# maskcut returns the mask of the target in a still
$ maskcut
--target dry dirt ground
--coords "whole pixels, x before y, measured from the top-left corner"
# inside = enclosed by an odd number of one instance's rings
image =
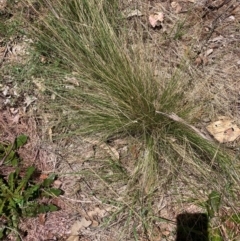
[[[42,109],[44,98],[36,87],[35,91],[23,92],[21,87],[22,83],[8,70],[17,63],[24,63],[28,57],[28,48],[30,40],[22,36],[6,37],[2,31],[0,37],[0,65],[1,70],[0,91],[0,129],[1,141],[7,141],[12,142],[17,135],[23,133],[29,137],[28,143],[18,151],[25,167],[33,163],[43,173],[48,174],[54,172],[59,174],[59,186],[65,193],[62,197],[53,199],[53,202],[61,207],[60,211],[22,221],[20,227],[25,232],[24,241],[64,240],[75,241],[93,241],[134,240],[134,238],[118,232],[124,217],[120,217],[116,222],[105,228],[100,227],[105,217],[114,209],[113,205],[102,202],[102,198],[118,194],[124,191],[124,187],[116,186],[117,193],[104,182],[92,179],[87,179],[80,173],[87,172],[93,173],[96,168],[104,167],[104,162],[100,161],[109,157],[117,159],[127,167],[131,172],[133,160],[137,158],[141,145],[132,139],[116,140],[110,146],[101,144],[89,139],[73,138],[60,138],[54,141],[56,121],[51,114]],[[124,21],[128,21],[133,30],[129,34],[135,34],[139,22],[148,28],[145,41],[152,47],[153,61],[162,61],[162,67],[161,71],[154,69],[156,75],[171,74],[171,67],[180,64],[182,58],[189,60],[189,70],[198,74],[199,82],[199,93],[194,93],[196,100],[206,101],[203,108],[196,118],[200,128],[220,115],[228,116],[236,121],[240,125],[240,5],[238,0],[208,0],[196,1],[192,0],[160,1],[155,0],[147,1],[130,1],[123,2],[121,11],[128,15]],[[160,197],[157,205],[159,217],[165,218],[172,221],[167,223],[162,222],[156,223],[155,233],[151,240],[175,240],[176,228],[176,217],[178,213],[202,211],[198,206],[175,203],[170,195],[166,194]],[[1,21],[13,22],[21,9],[21,3],[12,4],[10,9],[6,9],[6,1],[0,0]],[[158,27],[152,28],[149,23],[149,15],[158,12],[164,12],[164,20]],[[165,34],[169,34],[172,38],[161,38]],[[141,12],[140,16],[132,11],[137,10]],[[232,227],[237,233],[240,227]],[[143,235],[139,240],[146,240]]]

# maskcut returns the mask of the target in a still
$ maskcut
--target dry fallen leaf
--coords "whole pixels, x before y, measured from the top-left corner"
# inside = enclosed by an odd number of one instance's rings
[[[196,58],[194,62],[197,66],[201,65],[203,61],[201,57],[202,56],[200,56]]]
[[[114,160],[119,160],[120,157],[118,152],[115,148],[111,147],[108,145],[104,143],[100,145],[100,148],[104,149],[112,158]]]
[[[202,62],[204,66],[208,64],[209,60],[207,56],[202,56]]]
[[[169,230],[165,230],[160,233],[166,237],[168,237],[170,235],[170,231]]]
[[[40,180],[42,181],[48,178],[48,175],[43,173],[41,173],[41,175],[39,177]]]
[[[64,87],[67,89],[74,90],[76,88],[72,85],[65,85]]]
[[[99,225],[99,221],[98,223],[95,219],[94,221],[93,219],[91,227],[98,227]]]
[[[23,44],[17,44],[12,47],[12,51],[11,51],[13,55],[18,56],[22,56],[26,54],[27,53],[26,50],[26,46],[23,42]]]
[[[177,14],[181,12],[182,8],[180,4],[177,2],[173,2],[172,1],[171,6],[175,13],[177,13]]]
[[[2,92],[3,95],[6,96],[8,95],[8,92],[10,88],[7,86],[5,86]]]
[[[53,182],[53,186],[56,188],[60,188],[62,186],[62,182],[60,180],[56,180]]]
[[[208,56],[213,53],[213,49],[210,49],[206,50],[206,51],[204,55],[207,56]]]
[[[71,229],[71,233],[69,237],[66,241],[78,241],[79,239],[79,232],[81,229],[89,227],[92,223],[92,221],[85,220],[87,219],[83,217],[80,221],[78,220],[72,225]]]
[[[101,218],[105,216],[106,212],[106,210],[102,209],[101,209],[98,207],[96,207],[93,211],[89,211],[88,214],[88,216],[92,219],[95,217],[93,216],[97,216]]]
[[[240,138],[240,130],[233,120],[225,116],[222,116],[218,118],[218,120],[212,123],[206,127],[206,128],[211,135],[218,141],[221,143],[231,142],[235,141],[239,136]]]
[[[240,6],[238,3],[233,9],[231,12],[231,14],[236,15],[238,15],[240,11]]]
[[[105,143],[102,143],[96,140],[93,140],[89,138],[88,139],[84,139],[88,142],[94,145],[96,145],[103,150],[105,150],[107,154],[109,154],[113,160],[119,160],[120,157],[118,152],[115,148],[110,146]]]
[[[40,55],[40,62],[45,64],[46,62],[47,64],[47,58],[46,57],[42,55],[41,57]]]
[[[225,38],[221,35],[218,36],[212,39],[209,40],[212,42],[219,42],[223,40]]]
[[[79,86],[79,82],[77,78],[73,76],[66,76],[64,80],[63,81],[63,82],[72,84],[76,86]]]
[[[137,9],[134,10],[126,11],[126,18],[129,18],[137,16],[139,17],[143,15],[144,14],[140,13],[142,12]]]
[[[77,235],[74,236],[72,235],[65,241],[79,241],[79,235],[75,236]]]
[[[7,6],[7,0],[1,0],[0,3],[0,9],[1,11],[5,10],[5,9]]]
[[[44,92],[46,90],[46,86],[44,85],[43,80],[39,79],[37,79],[33,78],[32,81],[36,86],[38,89],[39,90],[42,92]]]
[[[18,114],[16,114],[12,119],[12,124],[18,124],[21,116]]]
[[[78,220],[75,222],[71,228],[71,235],[77,235],[80,230],[84,228],[86,228],[90,226],[92,222],[87,220],[84,216],[80,221]]]
[[[11,113],[11,114],[16,115],[19,111],[19,109],[17,108],[9,108],[9,109]]]
[[[24,105],[25,103],[25,107],[27,107],[37,100],[38,99],[34,96],[26,96],[25,98]]]
[[[56,99],[56,95],[54,94],[52,94],[51,97],[52,100],[55,100]]]
[[[149,21],[150,25],[154,28],[158,26],[162,26],[161,25],[164,20],[164,14],[162,12],[158,12],[154,14],[151,14],[149,17]]]
[[[39,223],[42,225],[44,225],[46,220],[46,214],[42,213],[40,213],[38,217]]]

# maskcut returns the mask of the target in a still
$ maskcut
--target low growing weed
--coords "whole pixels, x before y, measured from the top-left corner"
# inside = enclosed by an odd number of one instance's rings
[[[46,204],[41,202],[41,197],[46,197],[50,198],[53,196],[58,196],[62,193],[60,189],[50,188],[56,176],[51,174],[48,178],[41,182],[36,183],[33,179],[36,169],[34,166],[27,167],[23,172],[19,166],[20,160],[16,152],[20,147],[26,143],[27,139],[26,135],[21,135],[16,138],[14,143],[9,145],[0,143],[1,156],[2,162],[1,166],[5,166],[12,167],[14,170],[7,176],[1,173],[0,178],[0,217],[3,222],[0,227],[0,238],[3,238],[13,231],[16,233],[17,240],[21,240],[19,234],[18,225],[21,217],[33,217],[40,213],[52,212],[58,210],[58,207],[52,204]]]

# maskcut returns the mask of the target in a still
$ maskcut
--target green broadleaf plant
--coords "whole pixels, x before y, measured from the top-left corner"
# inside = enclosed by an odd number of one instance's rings
[[[20,135],[16,138],[15,143],[16,149],[17,149],[24,145],[25,144],[26,144],[28,137],[25,135]]]
[[[35,216],[40,213],[44,213],[49,212],[56,211],[60,208],[52,204],[39,203],[38,199],[44,196],[50,198],[53,196],[59,196],[63,192],[59,189],[51,188],[51,185],[57,176],[53,174],[43,181],[39,183],[33,182],[33,176],[37,169],[33,166],[29,166],[26,170],[24,175],[22,177],[22,170],[18,167],[6,177],[4,174],[0,175],[0,218],[6,220],[6,223],[0,227],[0,238],[4,237],[12,230],[16,230],[17,236],[17,240],[20,240],[18,229],[18,225],[20,218],[25,217],[31,217]],[[0,148],[1,154],[4,159],[3,164],[12,164],[13,167],[15,164],[19,164],[19,159],[16,153],[17,149],[25,144],[27,140],[27,136],[22,135],[17,137],[13,145],[9,144],[8,146],[4,144],[0,144]],[[14,157],[16,161],[14,163],[8,158],[11,158]]]

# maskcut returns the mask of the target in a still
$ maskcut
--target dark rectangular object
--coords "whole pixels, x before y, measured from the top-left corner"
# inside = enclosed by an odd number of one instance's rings
[[[208,234],[208,218],[206,214],[202,213],[185,213],[177,216],[177,234],[176,241],[209,241]]]

